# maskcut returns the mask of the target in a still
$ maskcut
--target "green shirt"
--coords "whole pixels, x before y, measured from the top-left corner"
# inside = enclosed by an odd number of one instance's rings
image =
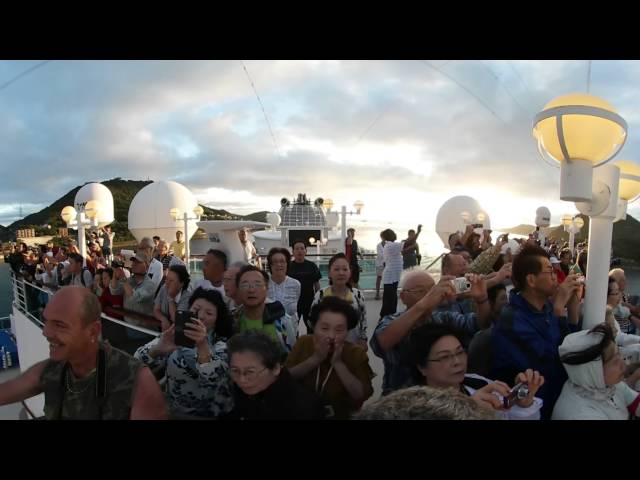
[[[257,330],[262,331],[267,334],[277,342],[280,341],[278,337],[276,332],[275,323],[264,325],[262,318],[257,320],[252,319],[248,319],[244,313],[240,316],[239,326],[239,330],[241,333],[252,330]]]

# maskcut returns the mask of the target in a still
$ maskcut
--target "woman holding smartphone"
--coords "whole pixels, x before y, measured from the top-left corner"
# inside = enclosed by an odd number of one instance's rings
[[[166,366],[166,391],[169,407],[173,418],[201,417],[214,418],[230,412],[233,407],[233,400],[230,385],[227,339],[233,334],[232,322],[220,292],[198,288],[192,294],[189,301],[190,320],[184,326],[184,336],[195,343],[195,347],[182,347],[176,344],[176,324],[172,325],[157,338],[138,349],[134,356],[152,368]]]

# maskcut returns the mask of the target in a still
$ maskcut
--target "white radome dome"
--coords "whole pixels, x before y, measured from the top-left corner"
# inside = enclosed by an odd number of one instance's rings
[[[279,214],[275,212],[271,212],[266,215],[266,222],[269,223],[274,230],[279,226],[281,222],[281,218]]]
[[[437,214],[436,221],[436,232],[443,242],[445,247],[449,249],[448,239],[451,234],[457,232],[464,232],[467,225],[476,224],[483,224],[483,229],[491,229],[490,217],[475,199],[467,196],[456,196],[446,201],[440,208]]]
[[[132,200],[128,213],[128,227],[138,242],[144,237],[150,237],[157,235],[169,242],[175,241],[175,236],[178,229],[184,233],[184,220],[180,219],[176,221],[171,217],[169,212],[173,208],[179,209],[182,217],[185,211],[191,219],[195,217],[193,210],[198,204],[197,199],[185,186],[173,181],[161,181],[151,183],[140,190]],[[188,228],[189,240],[197,230],[197,220],[188,220]]]
[[[100,202],[100,209],[98,213],[98,225],[101,227],[108,225],[114,221],[114,203],[112,194],[108,187],[100,183],[88,183],[79,189],[75,196],[74,207],[75,207],[80,203],[85,203],[91,200],[96,200]]]

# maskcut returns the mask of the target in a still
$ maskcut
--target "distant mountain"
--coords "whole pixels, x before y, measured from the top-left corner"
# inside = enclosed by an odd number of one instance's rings
[[[614,223],[613,227],[612,244],[613,256],[621,258],[634,260],[640,263],[640,222],[628,214],[626,220],[621,221]],[[563,226],[556,226],[543,229],[548,238],[563,241],[568,241],[569,233],[565,232]],[[535,226],[522,224],[515,227],[501,230],[501,231],[519,235],[527,235],[535,230]],[[588,239],[589,225],[589,217],[579,214],[585,223],[579,234],[575,236],[575,243],[583,242]]]
[[[77,192],[83,185],[74,188],[45,208],[14,222],[7,227],[0,226],[0,241],[6,241],[15,239],[16,230],[23,228],[34,228],[36,235],[57,235],[57,229],[66,226],[60,217],[60,213],[65,206],[73,204]],[[130,240],[134,238],[128,230],[128,211],[132,200],[141,189],[152,182],[148,181],[124,180],[120,178],[99,182],[108,187],[114,198],[114,221],[111,225],[118,241]],[[210,220],[242,220],[265,221],[267,211],[253,213],[245,216],[233,214],[224,210],[218,210],[203,205],[204,217]],[[50,225],[52,229],[46,229],[44,225]]]

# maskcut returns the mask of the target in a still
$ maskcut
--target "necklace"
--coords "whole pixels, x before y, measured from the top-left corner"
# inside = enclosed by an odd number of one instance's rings
[[[332,373],[333,369],[333,365],[332,364],[324,380],[319,390],[320,380],[320,366],[318,366],[317,372],[315,389],[317,393],[321,396],[327,383]]]
[[[75,394],[79,394],[84,392],[91,386],[93,382],[89,381],[82,389],[78,390],[73,390],[71,386],[72,383],[70,369],[67,369],[66,374],[66,388],[68,392]],[[92,375],[95,370],[91,372],[91,376]]]

